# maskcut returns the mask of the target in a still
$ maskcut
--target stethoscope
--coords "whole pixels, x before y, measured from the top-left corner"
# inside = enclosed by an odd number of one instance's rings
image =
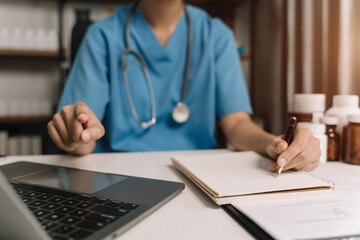
[[[131,49],[130,44],[130,22],[132,15],[136,8],[140,0],[137,0],[132,6],[127,17],[125,29],[126,51],[122,54],[121,61],[124,83],[128,101],[131,109],[132,114],[135,119],[144,130],[156,124],[156,110],[155,99],[150,78],[146,65],[145,61],[141,54]],[[127,54],[130,54],[134,55],[140,63],[142,70],[144,74],[151,104],[151,119],[147,121],[141,121],[138,115],[133,102],[131,95],[126,70],[127,72],[127,65],[125,61]],[[184,123],[189,119],[190,115],[190,109],[184,101],[186,96],[186,92],[188,83],[188,79],[190,63],[191,52],[192,36],[192,31],[190,19],[189,15],[185,6],[185,14],[188,27],[188,41],[187,54],[186,65],[182,89],[181,96],[181,100],[173,107],[172,114],[172,119],[179,124]]]

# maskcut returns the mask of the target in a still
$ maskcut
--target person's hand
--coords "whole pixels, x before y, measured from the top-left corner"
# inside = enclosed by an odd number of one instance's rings
[[[267,149],[267,152],[270,157],[278,160],[270,165],[270,170],[274,172],[276,171],[276,164],[283,168],[284,171],[289,169],[296,170],[300,170],[311,171],[315,169],[319,164],[319,160],[321,155],[320,144],[320,140],[314,137],[312,133],[309,129],[297,129],[292,143],[289,147],[286,142],[279,137],[275,137],[269,145]]]
[[[77,148],[89,145],[89,146],[104,135],[105,131],[103,126],[96,116],[84,102],[78,102],[72,105],[68,105],[63,107],[61,112],[56,113],[51,121],[47,125],[49,134],[52,139],[59,149],[69,152],[74,152]]]

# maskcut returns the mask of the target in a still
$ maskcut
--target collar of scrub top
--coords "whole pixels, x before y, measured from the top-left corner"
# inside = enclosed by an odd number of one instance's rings
[[[156,108],[155,99],[149,73],[148,72],[144,58],[141,54],[131,49],[130,42],[130,21],[133,13],[141,0],[137,0],[132,6],[127,17],[125,29],[125,34],[126,48],[125,52],[121,55],[121,62],[124,81],[125,89],[127,94],[127,98],[131,109],[132,114],[135,119],[143,129],[147,129],[156,124]],[[129,55],[133,55],[140,62],[142,70],[144,74],[151,104],[151,119],[147,121],[141,121],[138,115],[136,110],[132,99],[127,76],[127,71],[126,56]],[[181,101],[177,103],[174,107],[172,111],[172,117],[175,122],[180,123],[184,123],[189,119],[190,115],[190,110],[184,101],[186,96],[186,92],[188,83],[188,77],[190,65],[191,50],[192,38],[192,29],[189,15],[185,6],[185,14],[188,27],[188,41],[187,52],[186,65],[182,89],[181,96]]]

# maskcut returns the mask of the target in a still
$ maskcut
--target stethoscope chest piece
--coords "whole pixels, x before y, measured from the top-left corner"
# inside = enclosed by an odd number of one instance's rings
[[[179,102],[174,107],[172,111],[172,117],[175,122],[180,123],[180,124],[185,122],[189,119],[190,115],[190,108],[183,102]]]

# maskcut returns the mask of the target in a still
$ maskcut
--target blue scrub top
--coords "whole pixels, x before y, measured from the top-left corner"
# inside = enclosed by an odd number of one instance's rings
[[[82,101],[86,103],[104,125],[106,132],[104,137],[97,141],[95,152],[122,151],[144,151],[209,149],[217,147],[216,136],[216,120],[228,114],[241,111],[252,113],[250,102],[232,32],[225,26],[221,20],[209,17],[206,12],[195,7],[187,5],[187,9],[190,17],[193,38],[192,43],[191,64],[189,72],[189,80],[185,102],[190,107],[191,115],[188,121],[183,124],[177,124],[172,120],[171,113],[174,106],[180,101],[186,60],[187,40],[188,31],[185,13],[181,18],[166,47],[162,47],[141,11],[136,9],[131,19],[130,26],[131,48],[141,54],[145,59],[151,80],[155,97],[157,116],[157,124],[147,129],[142,129],[132,115],[129,105],[124,85],[120,59],[126,48],[125,39],[125,24],[130,6],[118,7],[113,16],[92,25],[89,29],[79,51],[64,89],[59,106],[59,112],[62,106],[72,104],[78,101]],[[142,121],[149,120],[151,116],[151,106],[148,91],[143,73],[139,64],[134,58],[128,56],[128,76],[131,94],[136,109]]]

